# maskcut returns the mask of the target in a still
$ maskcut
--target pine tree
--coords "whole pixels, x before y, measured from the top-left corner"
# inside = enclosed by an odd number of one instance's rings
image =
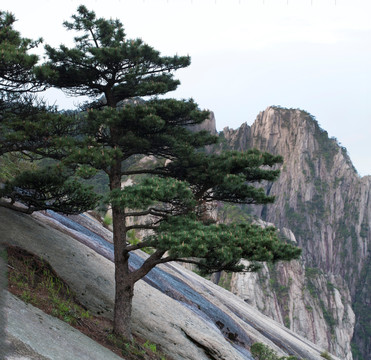
[[[190,65],[190,58],[181,56],[165,57],[139,39],[127,39],[120,21],[99,18],[84,6],[80,6],[70,22],[64,22],[65,28],[81,33],[75,39],[75,47],[71,48],[62,45],[57,49],[45,46],[48,61],[36,71],[39,81],[61,89],[71,95],[88,95],[92,100],[84,105],[84,112],[74,117],[61,117],[59,122],[49,122],[50,138],[44,149],[38,147],[36,153],[60,160],[62,167],[80,176],[88,177],[102,171],[106,175],[109,186],[109,193],[106,200],[112,210],[115,274],[114,332],[131,339],[131,312],[134,284],[158,264],[176,260],[196,263],[206,272],[221,271],[244,271],[256,269],[260,261],[290,260],[300,255],[299,249],[279,240],[274,228],[264,228],[251,224],[217,224],[208,215],[208,209],[221,201],[239,204],[265,204],[274,200],[254,185],[263,180],[272,181],[277,178],[279,171],[267,169],[282,161],[281,157],[252,150],[244,153],[232,152],[210,155],[203,150],[205,146],[215,144],[218,138],[205,132],[192,133],[187,127],[204,122],[209,112],[200,110],[194,101],[152,98],[146,102],[136,98],[164,94],[175,89],[180,83],[173,78],[173,71]],[[129,254],[136,249],[151,249],[151,254],[138,269],[129,270]],[[147,229],[147,235],[139,242],[130,241],[130,233]],[[238,263],[241,258],[250,259],[251,265],[245,269]],[[130,176],[134,184],[125,186],[125,182]],[[10,183],[8,193],[13,189]]]

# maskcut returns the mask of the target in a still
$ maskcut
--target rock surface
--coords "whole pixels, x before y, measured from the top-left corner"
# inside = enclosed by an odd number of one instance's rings
[[[213,112],[210,112],[210,113],[209,117],[200,124],[194,125],[189,126],[189,129],[195,132],[199,132],[199,131],[203,130],[207,131],[212,134],[215,135],[217,134],[215,116]]]
[[[142,281],[136,284],[133,308],[133,330],[153,342],[160,344],[162,350],[176,359],[203,360],[233,360],[252,359],[248,350],[250,345],[257,341],[266,343],[281,355],[292,353],[309,360],[323,360],[320,354],[323,349],[304,339],[262,314],[238,297],[176,264],[159,268],[150,279],[153,286]],[[70,219],[64,221],[68,226],[39,214],[31,217],[0,208],[0,227],[1,241],[20,246],[44,258],[78,295],[80,299],[89,309],[107,316],[112,316],[113,294],[113,265],[110,260],[80,242],[87,241],[88,236],[71,228],[80,226],[77,222]],[[104,253],[99,245],[96,250]],[[89,219],[84,218],[83,222],[89,223]],[[95,247],[93,240],[89,247]],[[166,293],[167,295],[153,287],[154,286]]]

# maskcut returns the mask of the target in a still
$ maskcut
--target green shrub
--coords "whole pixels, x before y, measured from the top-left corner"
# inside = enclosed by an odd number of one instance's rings
[[[321,354],[321,358],[322,357],[327,360],[333,360],[333,359],[327,351],[323,351],[325,352],[321,352],[320,356]]]
[[[251,346],[250,350],[255,360],[279,360],[279,359],[276,352],[265,345],[261,343],[255,343]]]
[[[112,217],[109,215],[107,214],[104,216],[103,223],[106,226],[112,225]]]
[[[295,356],[282,357],[278,357],[277,353],[266,345],[262,343],[255,343],[251,346],[250,350],[255,360],[302,360],[304,359],[300,359]]]
[[[148,341],[148,340],[143,344],[143,348],[144,347],[150,350],[154,353],[158,352],[157,351],[157,347],[156,344],[153,344]]]

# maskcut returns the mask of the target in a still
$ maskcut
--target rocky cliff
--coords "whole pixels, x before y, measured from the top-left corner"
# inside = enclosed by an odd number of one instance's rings
[[[326,131],[322,130],[313,116],[301,110],[270,107],[260,113],[252,126],[244,124],[237,130],[225,128],[221,134],[223,147],[241,150],[255,148],[284,156],[280,179],[274,183],[266,185],[267,193],[277,196],[273,205],[244,208],[244,212],[274,224],[279,228],[288,228],[292,230],[299,245],[303,250],[302,261],[266,268],[258,274],[236,275],[232,277],[232,290],[264,313],[344,359],[366,360],[371,358],[370,340],[370,280],[371,202],[371,176],[360,177],[354,168],[345,149],[334,138],[330,139]]]

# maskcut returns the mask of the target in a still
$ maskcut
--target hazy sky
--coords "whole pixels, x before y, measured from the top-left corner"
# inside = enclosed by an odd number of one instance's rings
[[[15,26],[25,36],[32,38],[43,37],[45,43],[56,46],[62,43],[72,45],[73,34],[63,29],[62,22],[69,19],[80,4],[84,4],[102,17],[120,18],[130,39],[139,37],[165,55],[191,55],[192,61],[191,66],[176,73],[181,82],[179,89],[168,96],[180,98],[194,98],[201,108],[212,110],[215,114],[218,131],[227,126],[237,129],[244,121],[251,125],[259,112],[272,105],[304,109],[316,117],[320,125],[346,147],[354,164],[360,175],[371,175],[371,0],[365,0],[79,0],[2,0],[0,9],[13,12],[19,20]],[[48,95],[51,102],[56,101],[60,108],[72,107],[76,100],[64,98],[54,92]]]

